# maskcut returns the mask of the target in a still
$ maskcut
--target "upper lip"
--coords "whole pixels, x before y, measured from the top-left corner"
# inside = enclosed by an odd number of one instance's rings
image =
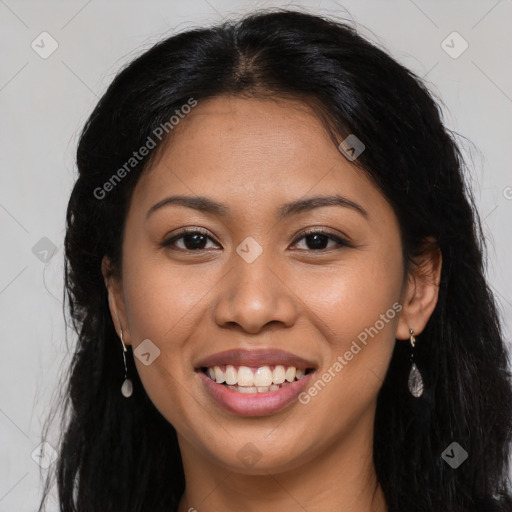
[[[217,353],[200,360],[197,364],[195,368],[209,367],[225,365],[241,366],[258,367],[274,365],[293,366],[299,369],[316,369],[315,363],[288,352],[275,349],[233,349]]]

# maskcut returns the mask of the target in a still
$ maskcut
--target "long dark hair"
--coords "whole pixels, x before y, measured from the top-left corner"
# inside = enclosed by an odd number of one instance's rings
[[[391,512],[512,511],[508,470],[512,423],[512,396],[508,359],[495,302],[484,276],[484,242],[480,221],[465,175],[467,171],[453,134],[443,127],[439,106],[420,79],[377,47],[359,36],[351,26],[305,13],[280,9],[260,12],[210,28],[190,30],[165,39],[141,55],[118,74],[86,122],[77,149],[78,177],[68,204],[65,244],[65,284],[70,313],[78,338],[62,406],[67,417],[54,466],[61,512],[154,512],[176,510],[186,484],[175,430],[152,405],[139,379],[129,350],[127,358],[135,389],[129,401],[119,393],[124,374],[121,346],[109,311],[101,263],[106,254],[120,272],[122,237],[126,213],[135,184],[150,163],[156,149],[134,166],[100,198],[98,192],[162,124],[169,126],[169,118],[193,97],[198,102],[221,94],[298,98],[314,106],[337,142],[354,133],[367,147],[356,162],[385,195],[399,219],[405,260],[409,266],[424,247],[428,236],[435,240],[443,257],[438,303],[416,347],[415,358],[425,381],[425,393],[417,400],[407,391],[407,376],[410,368],[407,343],[397,343],[378,400],[375,423],[374,464]],[[454,470],[440,455],[455,441],[469,454],[467,460]],[[50,478],[39,511],[44,506]]]

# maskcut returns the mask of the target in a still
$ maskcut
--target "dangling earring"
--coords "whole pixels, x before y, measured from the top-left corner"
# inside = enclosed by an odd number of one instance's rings
[[[123,333],[121,328],[120,338],[123,348],[123,355],[125,374],[125,379],[121,387],[121,392],[123,396],[127,398],[131,396],[133,392],[133,385],[131,379],[128,378],[127,373],[127,365],[126,361],[125,352],[127,352],[127,349],[123,341]]]
[[[423,394],[424,385],[423,380],[421,374],[418,369],[414,362],[414,348],[416,340],[414,336],[414,331],[410,328],[410,340],[411,348],[410,361],[412,364],[408,379],[408,387],[411,394],[412,395],[417,398]]]

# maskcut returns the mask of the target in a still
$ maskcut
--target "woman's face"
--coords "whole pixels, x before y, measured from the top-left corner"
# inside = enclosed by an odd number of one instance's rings
[[[145,389],[157,409],[177,430],[184,459],[218,465],[233,471],[256,474],[296,468],[344,444],[348,446],[362,435],[371,437],[377,394],[385,376],[397,335],[404,282],[402,251],[398,222],[390,205],[371,182],[337,149],[313,112],[299,102],[219,97],[201,102],[174,128],[171,139],[150,171],[142,176],[135,189],[127,217],[123,245],[122,280],[110,308],[123,327],[124,341],[134,349],[136,366]],[[219,205],[219,209],[203,209],[165,200],[178,195],[187,198],[204,198]],[[214,382],[202,366],[214,367],[218,363],[217,377],[237,382],[242,388]],[[344,199],[329,205],[311,198],[330,196]],[[290,367],[309,371],[299,381]],[[321,234],[303,236],[306,229]],[[193,234],[177,236],[185,228]],[[277,384],[288,377],[293,383]],[[285,206],[296,202],[302,207]]]

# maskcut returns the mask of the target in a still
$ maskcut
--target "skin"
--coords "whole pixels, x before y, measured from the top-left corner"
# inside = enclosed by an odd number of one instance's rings
[[[178,512],[194,509],[200,512],[227,511],[307,511],[383,512],[388,510],[374,471],[372,457],[373,425],[377,397],[396,342],[407,343],[411,327],[421,344],[421,334],[436,304],[441,263],[440,253],[425,254],[419,265],[405,275],[398,221],[385,197],[333,144],[321,122],[307,106],[295,101],[223,96],[200,102],[175,129],[150,170],[137,183],[127,216],[123,245],[122,278],[117,280],[109,271],[109,258],[104,258],[102,269],[109,295],[110,308],[117,331],[133,349],[149,338],[162,352],[148,367],[135,357],[136,367],[149,398],[177,431],[186,475],[186,489]],[[403,307],[345,366],[308,404],[295,403],[272,416],[242,417],[220,408],[207,393],[193,366],[200,359],[223,350],[238,348],[280,348],[316,362],[318,376],[327,371],[364,329],[374,325],[397,302]],[[277,222],[276,211],[283,203],[336,192],[363,207],[367,216],[349,207],[329,206],[303,212]],[[226,218],[177,205],[162,207],[146,218],[149,208],[171,194],[207,196],[228,206],[232,214]],[[351,240],[355,247],[340,247],[328,238],[316,249],[314,239],[301,237],[303,228],[325,228],[330,234]],[[209,233],[202,246],[189,237],[175,241],[175,249],[160,245],[183,227],[202,228]],[[238,255],[236,247],[250,235],[264,250],[251,264]],[[249,467],[238,455],[247,443],[255,445],[261,459]]]

